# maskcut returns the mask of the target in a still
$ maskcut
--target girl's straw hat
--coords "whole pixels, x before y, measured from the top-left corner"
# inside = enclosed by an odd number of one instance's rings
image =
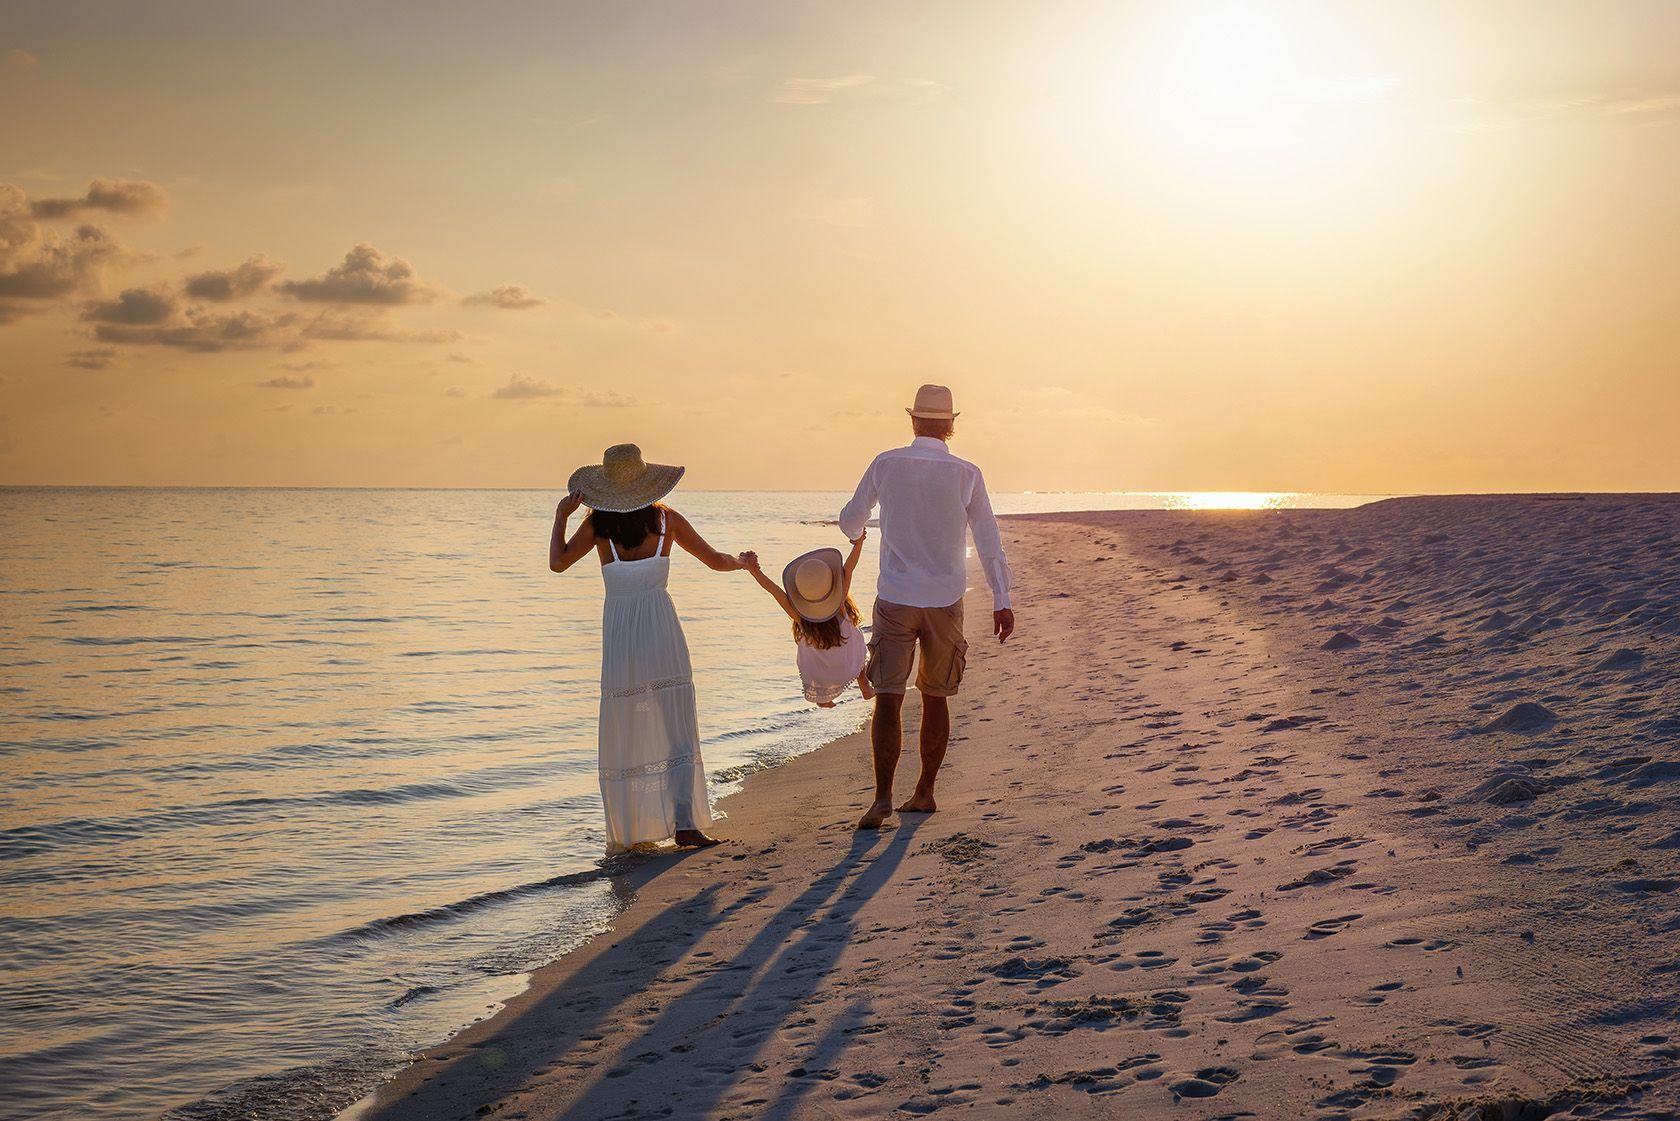
[[[649,506],[673,490],[684,473],[685,467],[645,463],[638,445],[620,444],[606,449],[602,464],[579,467],[568,480],[568,489],[582,494],[584,501],[591,509],[610,512],[629,512]]]
[[[782,578],[783,588],[795,609],[805,621],[819,623],[834,618],[843,607],[846,597],[843,559],[839,549],[823,547],[796,558],[785,567]]]

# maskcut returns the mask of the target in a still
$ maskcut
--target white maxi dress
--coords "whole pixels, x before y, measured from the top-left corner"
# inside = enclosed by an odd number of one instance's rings
[[[639,843],[663,841],[681,829],[700,829],[711,822],[706,777],[700,753],[695,696],[688,647],[667,586],[671,560],[663,512],[656,554],[640,560],[622,560],[609,541],[613,561],[602,566],[605,589],[599,737],[599,777],[605,812],[607,853],[620,853]]]

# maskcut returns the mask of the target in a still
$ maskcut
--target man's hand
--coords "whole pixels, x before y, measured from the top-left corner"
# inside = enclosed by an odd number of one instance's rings
[[[994,634],[998,637],[1000,643],[1006,641],[1011,635],[1014,629],[1015,621],[1012,610],[1006,608],[993,611]]]
[[[581,506],[583,499],[581,492],[574,491],[569,493],[558,505],[557,512],[560,517],[567,518]]]

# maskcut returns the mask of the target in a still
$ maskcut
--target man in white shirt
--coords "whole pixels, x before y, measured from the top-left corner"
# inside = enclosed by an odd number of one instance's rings
[[[959,690],[968,646],[963,635],[963,596],[966,589],[966,539],[969,531],[994,599],[993,632],[1002,643],[1015,627],[1009,596],[1009,570],[1002,552],[999,532],[980,469],[948,451],[956,416],[949,388],[923,384],[909,413],[916,438],[908,446],[881,453],[871,464],[838,520],[849,540],[861,535],[875,505],[880,504],[880,567],[867,672],[876,694],[871,730],[875,781],[874,801],[857,824],[860,829],[877,829],[892,812],[893,781],[902,748],[902,705],[918,645],[921,655],[916,684],[923,701],[920,734],[921,771],[912,797],[897,809],[901,812],[934,813],[934,784],[950,738],[949,698]]]

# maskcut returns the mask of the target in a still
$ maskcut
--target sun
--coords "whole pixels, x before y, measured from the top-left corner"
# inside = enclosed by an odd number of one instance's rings
[[[1389,75],[1348,66],[1355,54],[1337,26],[1299,5],[1236,0],[1191,0],[1163,6],[1157,19],[1137,30],[1128,53],[1128,74],[1114,84],[1117,110],[1167,151],[1229,159],[1284,156],[1320,151],[1351,140],[1349,107],[1383,99],[1395,84]]]

